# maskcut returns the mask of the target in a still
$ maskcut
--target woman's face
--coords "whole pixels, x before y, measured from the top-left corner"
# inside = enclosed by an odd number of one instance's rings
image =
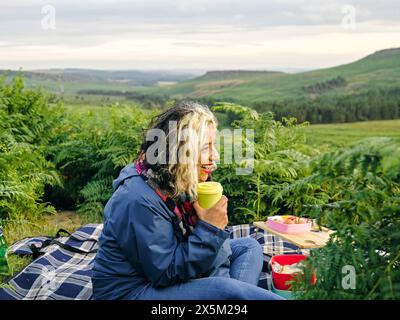
[[[206,136],[205,143],[201,146],[200,155],[200,159],[198,171],[199,173],[199,182],[203,182],[207,180],[209,175],[217,168],[216,162],[219,160],[219,156],[218,152],[215,147],[217,129],[213,124],[209,124],[206,129]]]

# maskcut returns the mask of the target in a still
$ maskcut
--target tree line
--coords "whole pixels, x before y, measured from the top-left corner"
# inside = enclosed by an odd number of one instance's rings
[[[308,93],[315,94],[317,94],[325,92],[335,88],[347,86],[347,81],[341,76],[336,77],[336,78],[320,82],[307,86],[303,86],[303,90]]]
[[[324,95],[313,98],[305,97],[298,99],[268,102],[257,102],[250,105],[259,112],[272,111],[275,115],[276,120],[282,119],[282,117],[293,117],[297,118],[299,122],[308,121],[312,123],[337,123],[361,121],[396,119],[400,117],[400,88],[382,89],[370,90],[356,94],[350,94],[342,96],[334,96]]]
[[[166,103],[169,98],[165,96],[158,96],[131,91],[108,90],[98,89],[84,89],[77,91],[78,95],[88,96],[93,95],[103,96],[110,97],[110,96],[123,97],[134,102],[137,102],[143,105],[143,107],[152,109],[162,107]]]

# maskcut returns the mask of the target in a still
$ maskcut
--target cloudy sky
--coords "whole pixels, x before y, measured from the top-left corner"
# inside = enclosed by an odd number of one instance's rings
[[[0,69],[30,69],[60,67],[75,67],[107,69],[241,69],[286,70],[311,69],[338,65],[356,60],[377,50],[393,47],[400,47],[400,0],[394,0],[329,0],[113,0],[12,0],[0,0]]]

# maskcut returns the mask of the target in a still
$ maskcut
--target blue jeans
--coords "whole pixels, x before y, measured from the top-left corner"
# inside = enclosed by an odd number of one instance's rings
[[[281,297],[269,291],[257,286],[261,271],[263,262],[262,255],[262,247],[254,238],[247,237],[230,240],[232,252],[232,257],[230,271],[230,278],[226,277],[212,277],[195,279],[165,287],[155,288],[149,284],[137,295],[132,299],[143,300],[282,300]]]

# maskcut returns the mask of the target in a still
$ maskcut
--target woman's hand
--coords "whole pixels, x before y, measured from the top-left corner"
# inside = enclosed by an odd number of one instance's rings
[[[228,198],[223,194],[221,198],[212,208],[207,209],[203,209],[199,204],[197,200],[192,204],[197,214],[198,219],[202,220],[211,224],[223,230],[227,226],[228,222],[227,208]]]

